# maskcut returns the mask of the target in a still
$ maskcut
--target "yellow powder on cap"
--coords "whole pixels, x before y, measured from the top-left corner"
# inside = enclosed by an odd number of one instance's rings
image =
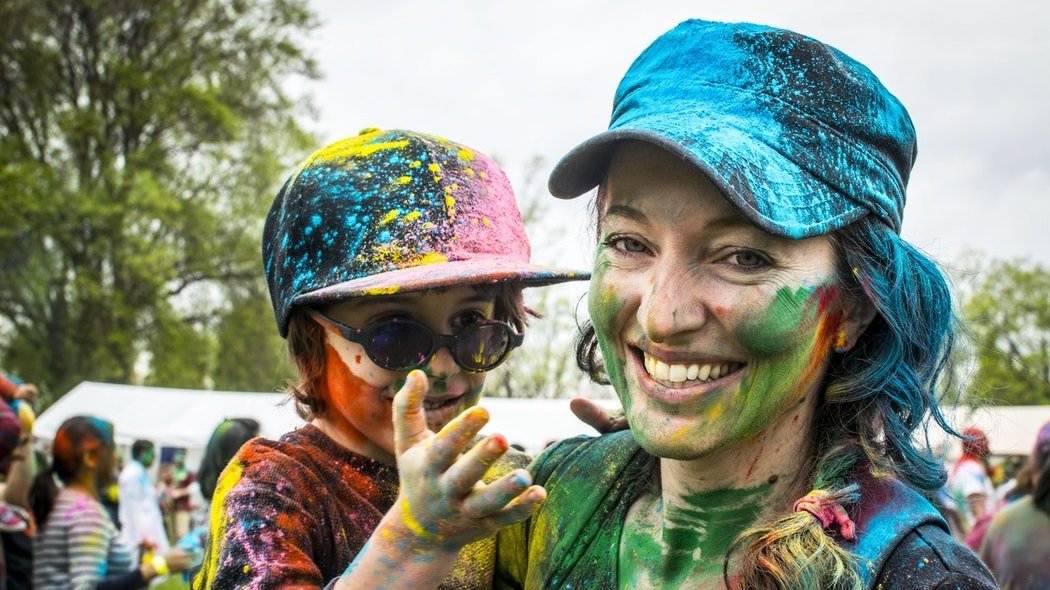
[[[335,143],[316,152],[303,163],[302,168],[315,162],[323,162],[344,161],[350,159],[358,159],[366,157],[378,151],[405,148],[408,144],[408,140],[404,140],[388,142],[368,143],[355,139]]]
[[[417,168],[421,166],[421,162],[420,160],[416,160],[412,162],[409,165],[410,168]]]
[[[389,295],[396,294],[400,290],[400,286],[389,286],[385,287],[375,287],[363,290],[362,295],[370,296],[383,295]]]
[[[430,252],[420,258],[417,262],[421,265],[443,263],[448,261],[446,256],[438,252]]]
[[[418,219],[421,215],[419,211],[413,211],[404,216],[403,221],[405,223],[409,223],[414,221]]]
[[[411,176],[404,175],[399,177],[396,181],[397,184],[407,184],[411,182],[412,178]]]
[[[428,165],[428,170],[432,172],[437,173],[441,171],[440,165],[436,163],[432,163]]]
[[[387,224],[397,218],[400,213],[398,209],[392,209],[380,220],[379,225],[383,225]]]
[[[465,148],[458,151],[458,158],[467,161],[472,161],[474,158],[474,153],[470,150]]]

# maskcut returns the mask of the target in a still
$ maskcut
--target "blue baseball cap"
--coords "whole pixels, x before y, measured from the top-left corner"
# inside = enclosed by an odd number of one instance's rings
[[[556,164],[548,184],[553,196],[573,199],[598,185],[603,179],[615,146],[622,140],[638,140],[656,144],[698,167],[749,220],[771,233],[797,239],[826,234],[870,214],[900,233],[907,181],[916,155],[915,131],[907,111],[868,68],[831,46],[791,31],[747,23],[723,23],[689,19],[658,38],[634,61],[617,88],[609,129],[574,148]]]

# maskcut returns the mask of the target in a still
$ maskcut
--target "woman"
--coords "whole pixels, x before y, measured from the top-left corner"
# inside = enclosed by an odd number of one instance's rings
[[[1010,590],[1032,590],[1050,588],[1050,421],[1041,427],[1027,464],[1033,475],[1033,488],[1030,494],[1000,510],[992,519],[980,550],[981,557],[995,574],[1003,588]]]
[[[611,382],[622,402],[632,430],[599,438],[565,441],[539,456],[530,471],[549,496],[524,527],[501,532],[498,588],[993,588],[995,582],[973,554],[952,539],[943,520],[922,494],[942,486],[945,475],[936,460],[913,444],[913,433],[929,416],[946,428],[935,403],[936,382],[951,347],[954,321],[948,285],[934,263],[899,237],[905,188],[915,154],[914,130],[906,111],[866,67],[812,38],[757,25],[687,21],[659,38],[634,62],[617,90],[610,129],[572,150],[555,168],[549,184],[554,195],[571,199],[597,186],[598,245],[588,304],[592,322],[578,347],[579,364],[596,379]],[[377,552],[362,555],[352,570],[360,586],[430,587],[458,544],[495,526],[490,517],[544,492],[533,486],[515,498],[473,483],[474,457],[455,458],[456,444],[446,430],[434,437],[415,416],[420,393],[412,386],[395,401],[402,475],[402,498],[372,540]]]
[[[293,173],[273,203],[263,235],[264,264],[278,328],[299,374],[289,390],[306,425],[276,441],[257,438],[245,444],[222,474],[215,489],[209,544],[195,588],[318,588],[333,583],[345,571],[399,493],[390,405],[395,393],[413,371],[430,384],[423,418],[437,430],[462,413],[475,415],[487,372],[501,364],[522,341],[527,315],[522,296],[523,287],[586,278],[586,274],[529,264],[529,245],[510,184],[499,165],[485,155],[441,137],[404,130],[368,129],[315,152]],[[460,590],[490,588],[495,564],[495,538],[480,538],[460,553],[459,563],[441,587]],[[519,491],[527,459],[516,452],[496,461],[509,445],[497,436],[477,445],[477,454],[491,458],[485,480]]]
[[[112,424],[98,418],[86,416],[76,416],[66,420],[57,431],[52,446],[52,465],[35,478],[30,494],[35,517],[41,527],[34,538],[33,582],[36,589],[113,590],[144,588],[157,576],[186,569],[189,557],[177,549],[135,568],[129,548],[120,540],[119,533],[99,501],[99,490],[112,483],[114,468],[114,441]],[[64,484],[60,491],[55,484],[55,476]]]

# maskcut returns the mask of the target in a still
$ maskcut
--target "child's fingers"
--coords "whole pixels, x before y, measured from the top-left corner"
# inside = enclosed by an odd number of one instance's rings
[[[408,374],[405,384],[395,395],[393,403],[393,415],[396,453],[399,457],[408,449],[426,439],[430,432],[427,428],[425,415],[423,407],[423,401],[429,386],[427,377],[422,371],[414,370]]]
[[[547,497],[546,491],[542,486],[532,485],[508,502],[505,506],[488,517],[488,519],[500,528],[523,520],[531,516],[536,509]]]
[[[531,476],[527,470],[518,469],[487,485],[477,487],[463,502],[461,511],[466,516],[476,518],[486,518],[505,508],[531,485],[532,481]]]
[[[444,480],[448,487],[464,495],[471,491],[493,463],[507,451],[508,443],[502,435],[491,435],[477,444],[452,464],[445,473]]]
[[[484,408],[474,407],[466,410],[447,424],[433,439],[430,449],[429,462],[436,466],[437,471],[444,471],[452,465],[481,429],[488,422],[489,414]]]

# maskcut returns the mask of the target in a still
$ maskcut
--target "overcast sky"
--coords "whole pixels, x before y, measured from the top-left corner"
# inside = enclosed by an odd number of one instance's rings
[[[1043,2],[935,1],[684,1],[538,0],[507,2],[497,0],[381,1],[312,0],[321,25],[309,41],[325,78],[308,85],[318,112],[310,126],[328,143],[367,127],[403,127],[443,135],[497,157],[507,169],[515,188],[524,193],[527,165],[536,155],[544,158],[541,189],[551,164],[572,146],[607,127],[614,89],[633,58],[657,36],[687,18],[757,22],[792,29],[834,45],[870,67],[908,108],[918,131],[919,155],[908,193],[903,235],[941,260],[952,263],[964,249],[976,249],[997,257],[1028,257],[1050,265],[1050,119],[1046,114],[1050,76],[1049,5]],[[590,266],[590,249],[583,203],[550,200],[550,230],[532,233],[535,259],[542,262]]]

